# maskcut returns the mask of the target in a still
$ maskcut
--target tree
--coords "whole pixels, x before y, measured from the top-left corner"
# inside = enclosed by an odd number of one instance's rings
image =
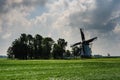
[[[54,44],[53,51],[54,58],[58,58],[62,59],[63,57],[64,52],[65,54],[65,49],[67,45],[67,42],[63,39],[59,38],[57,41],[57,44]]]
[[[8,58],[13,59],[14,59],[14,54],[11,46],[10,46],[7,51]]]
[[[28,50],[27,48],[28,52],[27,50],[28,54],[28,59],[32,59],[34,54],[34,49],[33,51],[34,43],[34,37],[33,39],[32,35],[28,34],[27,37],[27,42]]]
[[[41,35],[37,34],[36,33],[34,40],[34,56],[37,60],[38,59],[42,56],[42,39],[43,39]]]
[[[19,40],[20,42],[19,47],[21,51],[19,51],[21,58],[22,59],[27,59],[28,55],[28,51],[27,40],[27,36],[24,32],[23,35],[22,33]]]
[[[69,50],[67,50],[65,55],[66,57],[70,57],[71,54]]]
[[[61,49],[61,48],[58,44],[54,44],[52,53],[53,53],[54,60],[55,59],[60,59],[61,58],[61,54],[60,56],[62,50]]]
[[[75,57],[80,56],[80,48],[77,46],[76,46],[72,48],[72,52],[74,56]]]
[[[27,36],[24,32],[23,34],[21,34],[20,38],[20,42],[23,44],[27,44]]]
[[[65,50],[66,46],[67,46],[67,42],[63,39],[59,38],[57,41],[58,45],[63,49]]]
[[[52,38],[48,37],[47,37],[43,39],[43,44],[42,42],[43,49],[42,58],[48,59],[52,57],[52,52],[51,54],[52,47],[54,43],[54,40]]]
[[[27,59],[27,50],[28,48],[26,42],[26,34],[21,34],[20,38],[16,39],[14,39],[16,40],[12,42],[12,46],[8,49],[8,52],[9,58],[12,53],[12,58],[14,55],[14,58],[21,59]]]
[[[19,53],[20,49],[19,51],[20,43],[16,38],[15,40],[12,44],[12,48],[11,46],[12,51],[10,52],[13,52],[14,58],[18,58],[18,60],[21,56],[20,55],[20,51]]]
[[[21,34],[19,38],[14,40],[12,43],[12,45],[8,48],[7,52],[8,58],[25,59],[49,59],[54,57],[55,58],[61,58],[59,59],[63,58],[63,54],[64,54],[66,50],[65,49],[67,45],[67,42],[63,39],[59,38],[61,39],[57,40],[57,43],[54,44],[54,40],[50,37],[45,37],[44,39],[41,35],[37,34],[36,34],[34,38],[33,36],[29,34],[27,36],[24,32],[23,34]],[[67,54],[68,56],[69,52],[68,50],[66,54]]]

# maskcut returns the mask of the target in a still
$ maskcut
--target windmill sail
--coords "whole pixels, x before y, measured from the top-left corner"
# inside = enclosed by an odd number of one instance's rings
[[[74,44],[70,47],[73,47],[77,45],[80,45],[82,43],[80,42]]]
[[[91,42],[97,39],[97,37],[95,37],[86,41],[85,42],[89,44]]]
[[[81,38],[82,36],[82,41],[85,41],[85,37],[83,32],[81,28],[80,27]]]

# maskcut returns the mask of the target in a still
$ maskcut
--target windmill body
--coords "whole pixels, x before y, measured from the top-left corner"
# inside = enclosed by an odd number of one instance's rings
[[[92,52],[90,47],[89,44],[81,44],[83,45],[82,48],[83,48],[81,54],[82,57],[91,57],[91,52]]]
[[[91,55],[92,51],[90,46],[91,44],[90,43],[97,39],[97,37],[91,38],[93,39],[85,40],[84,32],[83,34],[83,32],[81,28],[80,30],[82,41],[82,42],[75,43],[75,44],[70,47],[73,47],[79,45],[83,45],[81,46],[80,47],[80,52],[79,50],[81,57],[83,57],[90,58],[92,54]]]

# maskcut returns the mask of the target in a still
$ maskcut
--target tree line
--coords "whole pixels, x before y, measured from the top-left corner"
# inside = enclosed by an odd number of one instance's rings
[[[68,42],[64,40],[66,39],[59,38],[56,43],[51,37],[44,37],[38,34],[37,33],[34,37],[30,34],[26,34],[24,33],[22,34],[21,34],[19,38],[14,40],[11,45],[8,49],[7,52],[8,58],[13,59],[52,59],[50,58],[55,59],[61,59],[65,57],[70,56],[71,54],[69,50],[66,50],[67,43]]]

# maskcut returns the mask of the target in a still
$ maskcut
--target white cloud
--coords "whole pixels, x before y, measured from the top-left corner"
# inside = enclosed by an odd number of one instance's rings
[[[0,27],[0,32],[2,32],[2,27]]]
[[[3,38],[1,39],[5,39],[5,40],[10,38],[12,34],[11,33],[7,33],[1,37]]]
[[[1,19],[0,21],[0,32],[2,32],[2,26],[1,28],[2,24]]]
[[[120,33],[120,24],[117,24],[114,30],[115,33]]]

